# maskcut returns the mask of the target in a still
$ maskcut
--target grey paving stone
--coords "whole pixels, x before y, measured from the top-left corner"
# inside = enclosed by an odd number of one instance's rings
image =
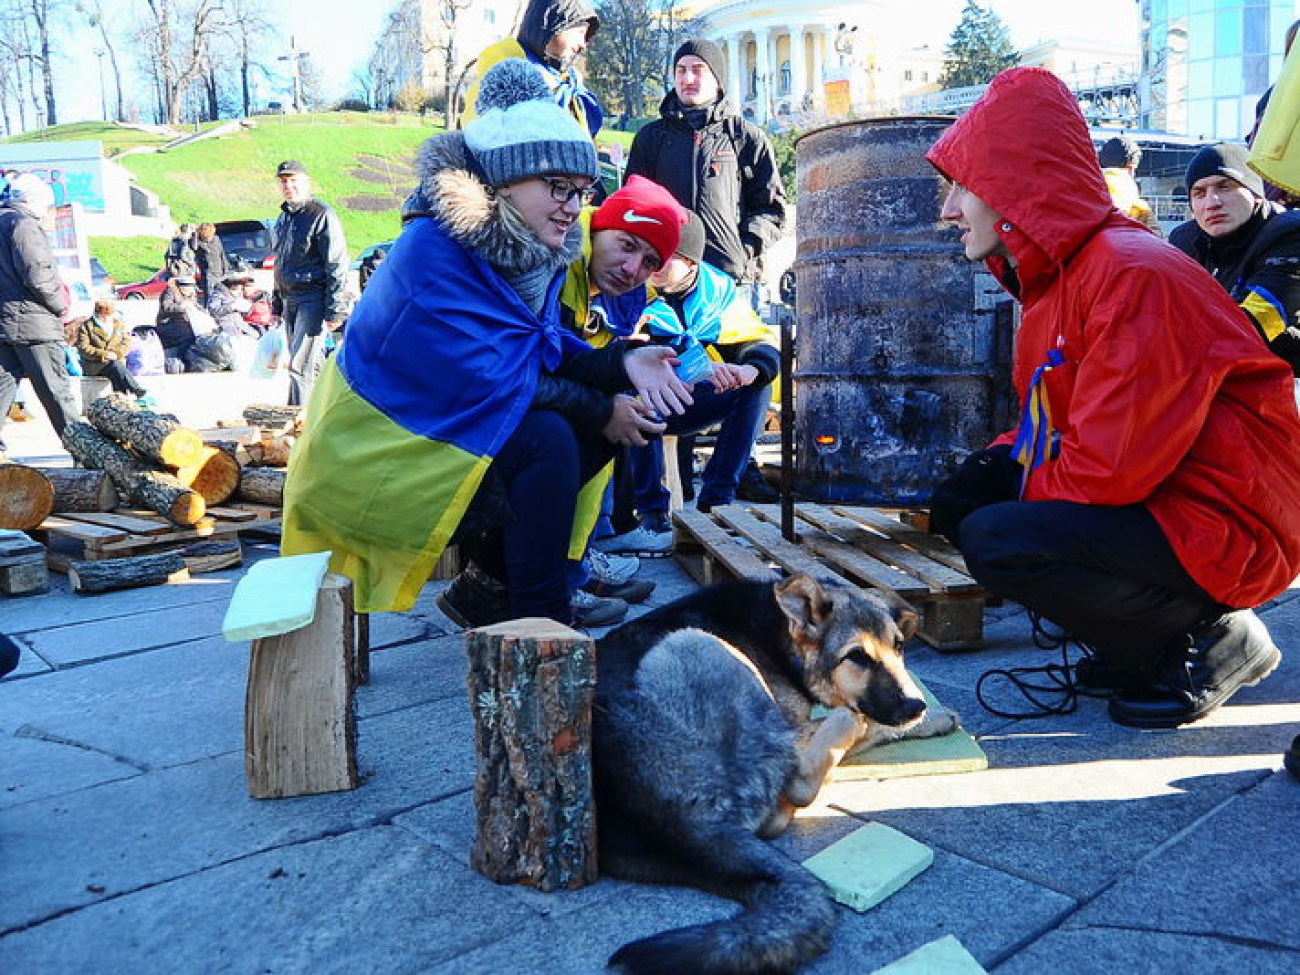
[[[140,767],[91,749],[25,735],[6,736],[0,745],[3,760],[0,764],[0,809],[83,789],[95,785],[141,775]]]
[[[1295,953],[1225,939],[1187,935],[1175,932],[1137,931],[1104,927],[1080,930],[1071,929],[1052,932],[996,967],[997,975],[1042,975],[1047,971],[1059,975],[1114,975],[1121,972],[1148,975],[1233,975],[1294,972],[1300,962]]]
[[[492,885],[404,830],[380,826],[281,847],[223,863],[122,896],[106,893],[102,899],[35,928],[0,939],[0,970],[11,972],[135,971],[320,973],[325,972],[413,973],[438,970],[480,944],[508,937],[529,921],[529,910]]]
[[[924,842],[1080,900],[1095,895],[1149,851],[1194,822],[1236,792],[1257,783],[1268,771],[1258,757],[1224,756],[1216,760],[1198,754],[1149,758],[1140,750],[1131,755],[1093,750],[1090,761],[1059,757],[1053,745],[1058,736],[1028,734],[984,744],[992,765],[988,771],[863,783],[836,783],[825,800],[858,816],[881,820]]]
[[[257,852],[391,819],[412,806],[469,789],[473,778],[472,737],[467,707],[440,702],[385,715],[360,723],[358,764],[367,781],[352,792],[260,802],[247,797],[241,748],[237,752],[0,810],[0,834],[6,854],[0,860],[0,889],[19,892],[18,897],[0,898],[0,932],[95,901],[91,887],[103,887],[111,895],[151,886]]]
[[[1169,931],[1270,944],[1291,953],[1291,971],[1300,966],[1300,927],[1297,923],[1296,884],[1300,874],[1300,846],[1296,837],[1296,812],[1300,805],[1300,784],[1285,773],[1275,773],[1258,786],[1228,800],[1222,808],[1145,856],[1130,873],[1072,918],[1071,925],[1099,928],[1128,928],[1152,932]],[[1240,971],[1267,969],[1244,967]]]
[[[127,614],[26,632],[24,638],[37,654],[57,668],[112,658],[142,650],[168,646],[183,641],[220,636],[231,589],[227,586],[223,595],[179,606],[169,598],[160,606],[156,601],[152,608],[142,606]]]

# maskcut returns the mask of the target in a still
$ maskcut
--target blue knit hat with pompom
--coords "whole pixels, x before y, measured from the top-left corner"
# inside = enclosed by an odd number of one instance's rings
[[[542,175],[559,174],[598,178],[599,170],[595,148],[587,132],[572,115],[551,100],[550,92],[537,67],[518,57],[498,62],[483,76],[475,106],[478,116],[464,127],[465,143],[490,185],[495,187]]]

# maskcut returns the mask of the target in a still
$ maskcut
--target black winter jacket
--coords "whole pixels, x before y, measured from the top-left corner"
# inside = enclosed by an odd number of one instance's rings
[[[280,313],[284,296],[322,294],[326,301],[325,321],[341,321],[348,311],[345,295],[349,262],[344,234],[340,221],[332,208],[317,199],[312,198],[292,208],[287,202],[281,205],[281,213],[273,229],[273,248],[276,256],[273,311]]]
[[[1295,375],[1300,376],[1300,211],[1285,210],[1279,204],[1260,201],[1256,211],[1242,227],[1222,238],[1210,238],[1193,219],[1172,230],[1168,241],[1205,267],[1252,319],[1271,350],[1291,366]]]
[[[25,206],[13,203],[0,207],[0,340],[16,346],[66,340],[62,318],[67,309],[67,300],[46,233],[33,213]]]
[[[201,277],[200,284],[204,291],[211,292],[230,272],[229,262],[220,237],[214,236],[208,240],[196,239],[194,250],[198,271]]]
[[[705,260],[741,283],[758,279],[757,258],[780,237],[785,218],[784,191],[771,142],[760,128],[734,114],[723,97],[706,108],[686,109],[671,91],[660,104],[661,119],[644,126],[637,134],[630,150],[625,177],[640,174],[666,187],[681,204],[699,214],[706,232]]]

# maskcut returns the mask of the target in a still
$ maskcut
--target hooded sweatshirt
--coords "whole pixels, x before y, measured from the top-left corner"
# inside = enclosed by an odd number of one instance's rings
[[[1113,209],[1084,122],[1072,95],[1060,80],[1042,69],[1013,69],[998,75],[983,98],[939,139],[926,157],[942,174],[977,195],[1003,219],[995,226],[1015,263],[996,256],[985,263],[1024,307],[1017,337],[1012,376],[1023,408],[1021,427],[1041,449],[1028,458],[1022,495],[1025,500],[1059,500],[1098,505],[1146,504],[1185,568],[1211,597],[1231,607],[1254,606],[1281,593],[1300,571],[1300,431],[1289,367],[1273,354],[1231,299],[1193,261]],[[1026,440],[1010,430],[998,442]]]

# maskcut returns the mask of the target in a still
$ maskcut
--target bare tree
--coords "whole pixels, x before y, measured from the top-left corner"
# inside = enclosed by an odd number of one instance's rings
[[[252,114],[252,72],[259,69],[265,76],[268,67],[255,55],[259,37],[276,31],[276,26],[272,21],[264,0],[225,0],[224,6],[223,31],[232,41],[237,53],[242,110],[244,117]]]
[[[440,39],[433,44],[433,49],[442,51],[445,128],[451,130],[457,121],[457,80],[464,72],[463,52],[458,51],[456,40],[456,29],[461,13],[470,7],[474,0],[442,0],[438,5],[439,16],[443,29]]]
[[[57,112],[51,58],[50,29],[52,16],[57,19],[63,6],[63,0],[26,0],[23,5],[25,14],[30,16],[36,29],[36,45],[32,56],[38,61],[41,69],[45,104],[46,125],[57,125]]]
[[[201,77],[212,36],[220,24],[219,8],[214,0],[193,0],[183,7],[175,0],[146,0],[150,17],[145,30],[146,39],[150,41],[154,54],[153,71],[159,95],[162,119],[169,124],[180,124],[185,103],[184,95]]]
[[[76,10],[86,16],[88,24],[99,32],[102,44],[108,55],[114,79],[116,100],[114,118],[121,122],[125,117],[122,77],[115,47],[105,20],[102,0],[80,0],[76,5]]]

